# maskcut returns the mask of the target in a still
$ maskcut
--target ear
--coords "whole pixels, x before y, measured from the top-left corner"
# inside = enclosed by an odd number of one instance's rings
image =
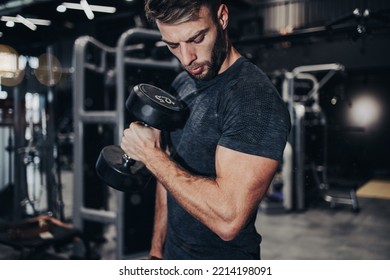
[[[225,4],[221,4],[219,8],[218,7],[217,17],[218,15],[218,20],[220,24],[224,31],[226,29],[228,25],[229,13],[228,8]]]

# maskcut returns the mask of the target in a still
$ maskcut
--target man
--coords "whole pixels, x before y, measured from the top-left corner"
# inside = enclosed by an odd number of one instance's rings
[[[290,119],[284,103],[264,73],[242,56],[229,42],[227,30],[229,16],[228,7],[219,1],[205,0],[146,0],[145,8],[147,17],[155,21],[169,50],[178,58],[185,70],[173,82],[173,91],[189,109],[189,116],[183,129],[171,133],[168,140],[170,156],[161,149],[161,132],[134,122],[125,131],[120,145],[130,157],[144,163],[157,179],[155,222],[150,258],[171,259],[259,259],[261,237],[256,231],[254,224],[259,203],[265,194],[279,164],[290,128]]]

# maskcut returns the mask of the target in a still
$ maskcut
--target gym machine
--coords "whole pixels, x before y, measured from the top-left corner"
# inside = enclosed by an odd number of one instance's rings
[[[1,149],[2,159],[8,159],[1,162],[1,169],[9,171],[2,179],[8,179],[7,185],[1,187],[0,242],[21,252],[21,258],[36,258],[50,247],[74,241],[77,237],[83,239],[79,232],[64,222],[64,205],[62,197],[61,177],[58,159],[56,136],[54,125],[54,105],[55,100],[53,71],[55,71],[50,59],[46,62],[41,60],[38,69],[33,69],[28,62],[23,69],[19,69],[19,65],[12,75],[7,75],[7,79],[14,79],[18,81],[7,81],[6,85],[13,88],[8,88],[8,92],[12,91],[12,95],[6,98],[8,105],[1,111],[0,124]],[[52,57],[52,48],[48,46],[46,57]],[[39,80],[41,74],[48,79],[46,84]],[[15,54],[15,60],[19,59],[19,55]],[[88,245],[85,252],[89,252]]]
[[[155,47],[160,44],[161,35],[158,31],[139,28],[134,28],[123,33],[118,40],[116,47],[109,47],[89,36],[80,37],[75,41],[73,62],[74,70],[73,88],[74,104],[74,182],[73,205],[73,225],[83,232],[84,222],[91,221],[105,225],[113,225],[115,232],[115,259],[135,258],[135,256],[125,254],[124,249],[127,236],[125,232],[125,219],[129,220],[125,212],[126,205],[125,200],[127,194],[123,192],[113,191],[115,209],[92,208],[85,204],[86,189],[85,174],[85,164],[87,160],[85,152],[86,145],[84,143],[89,140],[85,131],[86,125],[105,125],[112,129],[111,144],[118,144],[124,131],[126,115],[125,106],[126,97],[129,88],[133,89],[134,85],[129,84],[126,80],[140,69],[151,69],[166,72],[178,73],[180,66],[177,60],[172,57],[168,59],[158,59],[152,56],[138,55],[137,52],[143,52],[151,45]],[[113,93],[115,98],[111,107],[97,110],[87,110],[85,106],[87,99],[87,71],[101,74],[101,80],[111,79],[115,85]],[[138,203],[141,198],[136,194],[130,199]],[[94,163],[98,159],[99,151],[93,159]],[[115,62],[110,66],[110,58]],[[101,152],[105,147],[100,147]]]
[[[291,116],[292,128],[286,148],[284,152],[282,172],[283,190],[284,197],[283,206],[285,210],[296,210],[300,211],[306,209],[306,188],[308,184],[308,173],[313,178],[313,182],[322,199],[327,202],[333,207],[338,203],[351,205],[353,210],[357,211],[359,207],[354,189],[349,190],[349,197],[342,197],[338,195],[331,194],[331,185],[328,179],[328,168],[327,157],[328,151],[327,136],[327,118],[320,104],[319,91],[336,73],[344,71],[344,66],[339,64],[321,64],[319,65],[313,65],[296,67],[293,71],[283,73],[282,84],[282,96],[288,107]],[[307,81],[312,84],[312,88],[303,94],[297,93],[298,83],[301,81]],[[316,156],[309,152],[310,147],[308,142],[313,140],[307,138],[308,132],[317,136],[316,143]],[[318,79],[316,74],[321,74],[322,78]]]

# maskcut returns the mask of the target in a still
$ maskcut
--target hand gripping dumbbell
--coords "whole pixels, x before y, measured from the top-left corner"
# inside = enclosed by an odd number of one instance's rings
[[[168,131],[172,131],[182,126],[185,120],[185,113],[184,106],[173,96],[161,89],[148,84],[139,84],[134,87],[131,92],[125,103],[127,109],[134,120],[139,121],[148,126],[161,130]],[[96,170],[99,177],[109,186],[120,191],[131,192],[141,191],[137,183],[137,172],[140,170],[139,165],[143,164],[135,161],[128,157],[122,149],[117,145],[109,145],[102,149],[96,163]]]

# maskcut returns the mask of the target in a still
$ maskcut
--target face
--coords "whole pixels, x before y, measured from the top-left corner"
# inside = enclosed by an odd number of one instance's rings
[[[224,30],[223,20],[215,24],[208,8],[202,7],[199,13],[199,19],[193,21],[177,24],[169,24],[157,22],[158,27],[162,35],[162,39],[167,45],[170,50],[180,61],[184,69],[188,71],[191,75],[200,80],[210,80],[220,73],[225,70],[223,66],[227,52],[227,42]],[[223,12],[220,7],[219,14]]]

